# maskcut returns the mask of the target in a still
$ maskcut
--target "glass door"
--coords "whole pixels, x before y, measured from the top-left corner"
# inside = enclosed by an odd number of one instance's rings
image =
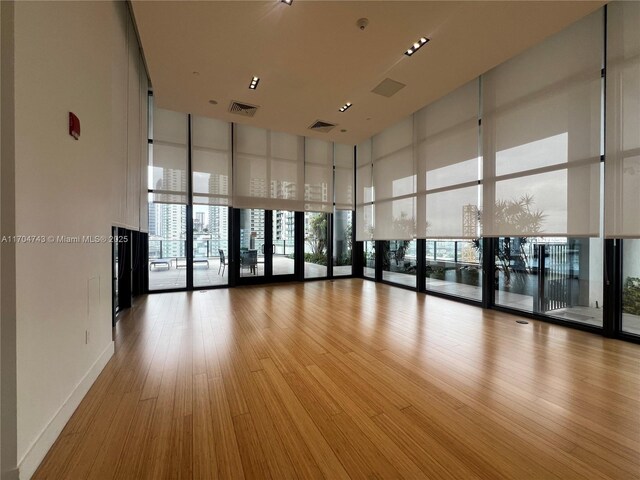
[[[238,233],[236,237],[238,262],[236,262],[238,284],[251,284],[287,280],[293,280],[295,276],[295,253],[296,249],[295,234],[295,212],[283,210],[241,209],[238,213]]]
[[[240,209],[239,235],[238,237],[240,245],[239,256],[239,279],[246,278],[257,278],[265,276],[265,250],[266,228],[266,211],[262,209]]]
[[[273,276],[289,276],[295,274],[295,211],[275,210],[272,213],[272,272]]]

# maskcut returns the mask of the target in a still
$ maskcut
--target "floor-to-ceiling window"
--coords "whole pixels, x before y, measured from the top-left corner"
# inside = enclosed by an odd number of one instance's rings
[[[149,290],[179,289],[187,287],[187,211],[188,161],[188,115],[161,109],[156,109],[149,122],[149,172],[148,176],[149,198],[148,210],[149,232],[148,246],[149,250]]]
[[[640,335],[640,28],[640,2],[612,2],[607,5],[607,43],[606,96],[607,115],[605,128],[606,138],[605,177],[605,234],[617,243],[616,248],[622,248],[622,261],[621,275],[613,275],[611,269],[607,272],[607,281],[621,281],[618,290],[621,296],[621,312],[616,312],[617,320],[621,318],[621,329],[625,334]]]

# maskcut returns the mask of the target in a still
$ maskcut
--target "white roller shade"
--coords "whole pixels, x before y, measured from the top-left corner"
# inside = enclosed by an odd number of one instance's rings
[[[602,10],[577,22],[561,32],[483,75],[483,139],[484,167],[483,236],[537,235],[542,236],[597,236],[599,232],[599,159],[600,155],[602,36]]]
[[[153,113],[153,143],[149,149],[149,188],[152,192],[151,201],[158,203],[187,203],[187,180],[188,144],[188,116],[182,113],[156,108]]]
[[[234,183],[233,206],[237,208],[258,208],[296,210],[301,211],[303,206],[301,187],[304,183],[304,137],[281,133],[244,125],[235,125],[234,130]]]
[[[333,211],[333,143],[311,138],[305,138],[304,172],[305,186],[304,198],[306,211],[327,212],[329,213]]]
[[[374,212],[373,201],[374,197],[372,171],[372,153],[371,146],[372,142],[369,138],[368,140],[356,146],[356,240],[361,241],[372,240],[373,236],[374,222]]]
[[[231,204],[231,130],[229,123],[219,120],[204,117],[192,116],[192,160],[193,182],[193,203],[198,204],[226,206]]]
[[[605,236],[616,238],[625,237],[640,238],[640,2],[613,2],[608,5],[607,14],[607,96],[605,180]]]
[[[375,213],[376,217],[373,236],[377,240],[407,240],[415,238],[416,232],[416,168],[414,156],[414,131],[413,116],[410,116],[373,137],[372,142],[373,166],[373,183],[375,190]]]
[[[334,174],[334,185],[335,205],[337,209],[344,209],[353,210],[354,206],[354,145],[334,144],[334,165],[335,169]]]
[[[480,188],[478,183],[480,178],[479,163],[479,81],[476,79],[416,113],[418,172],[418,236],[422,238],[477,238],[479,234],[479,222],[478,217]]]

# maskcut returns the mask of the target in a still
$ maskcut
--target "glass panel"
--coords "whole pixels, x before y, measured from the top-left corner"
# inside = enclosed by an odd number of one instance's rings
[[[416,288],[416,240],[393,240],[383,242],[383,280]]]
[[[601,239],[573,238],[549,238],[501,237],[496,248],[496,304],[550,316],[565,320],[602,327],[602,300],[603,290],[602,279],[603,245]]]
[[[352,210],[335,210],[334,217],[333,259],[333,276],[352,275]]]
[[[327,253],[328,231],[328,215],[325,213],[305,212],[305,222],[304,226],[305,238],[305,278],[318,278],[327,276]]]
[[[544,250],[544,277],[542,299],[540,310],[544,314],[566,320],[601,327],[603,322],[602,307],[603,301],[603,241],[598,238],[570,238],[563,242],[555,239],[537,248]]]
[[[497,240],[495,251],[495,304],[531,312],[534,312],[534,297],[537,297],[537,263],[534,268],[535,239],[520,237],[516,238],[502,237]]]
[[[481,259],[482,247],[482,240],[426,240],[426,290],[473,299],[478,301],[482,301],[482,263]]]
[[[265,210],[261,209],[242,209],[240,212],[240,277],[264,276],[265,232]]]
[[[193,205],[193,281],[194,287],[221,285],[228,285],[228,208],[219,206]]]
[[[363,241],[363,251],[364,255],[363,264],[363,275],[366,277],[375,279],[375,241]]]
[[[177,204],[149,203],[149,290],[177,289],[186,287],[186,206]]]
[[[624,240],[623,247],[623,278],[622,301],[622,330],[629,333],[640,335],[640,239]]]
[[[295,212],[283,210],[273,210],[273,229],[272,233],[273,239],[273,275],[291,275],[295,273]]]

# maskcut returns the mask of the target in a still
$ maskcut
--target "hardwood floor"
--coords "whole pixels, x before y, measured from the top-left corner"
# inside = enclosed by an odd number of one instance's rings
[[[261,478],[498,479],[640,479],[640,346],[536,321],[520,326],[512,316],[361,280],[336,281],[147,296],[120,320],[116,332],[116,352],[36,472],[35,479],[68,479]]]

